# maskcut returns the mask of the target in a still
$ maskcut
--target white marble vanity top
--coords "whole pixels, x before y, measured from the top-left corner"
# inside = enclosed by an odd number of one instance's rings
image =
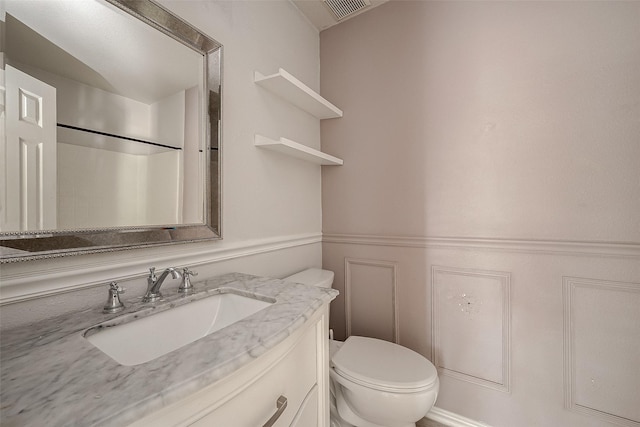
[[[178,295],[166,296],[164,301],[153,304],[129,303],[124,312],[109,315],[102,313],[102,307],[68,314],[44,321],[3,331],[0,340],[0,423],[4,426],[124,426],[171,403],[183,398],[239,369],[282,341],[303,324],[316,310],[336,297],[336,290],[285,282],[281,280],[232,273],[195,284],[198,292],[186,298]],[[249,296],[274,298],[276,303],[247,318],[184,347],[146,363],[135,366],[122,366],[96,348],[81,335],[85,330],[99,323],[122,317],[145,316],[191,299],[206,297],[224,289],[231,289]]]

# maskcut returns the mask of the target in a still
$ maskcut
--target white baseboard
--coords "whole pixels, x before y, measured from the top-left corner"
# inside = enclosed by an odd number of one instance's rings
[[[472,420],[462,416],[445,410],[437,407],[433,407],[429,413],[427,414],[425,418],[453,427],[490,427],[489,425],[478,421]]]

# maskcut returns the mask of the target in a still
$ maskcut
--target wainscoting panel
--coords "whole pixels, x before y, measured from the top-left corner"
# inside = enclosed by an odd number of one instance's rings
[[[640,407],[639,403],[640,391],[640,283],[625,283],[563,277],[565,332],[565,394],[567,407],[578,412],[586,413],[623,426],[640,426]]]
[[[509,388],[510,320],[510,273],[460,269],[432,266],[433,359],[440,372],[473,383],[508,392]]]
[[[440,386],[436,407],[464,418],[450,416],[435,418],[437,411],[431,411],[429,418],[451,426],[543,427],[640,427],[638,416],[640,388],[640,243],[575,242],[449,237],[324,234],[323,239],[323,267],[335,272],[334,286],[341,293],[331,306],[331,325],[338,339],[346,338],[346,309],[378,317],[378,310],[390,319],[391,270],[395,270],[396,305],[398,342],[430,359],[439,368]],[[349,306],[345,302],[348,286],[353,294]],[[382,310],[376,306],[379,299],[386,302]],[[576,279],[579,276],[606,280]]]
[[[345,258],[345,300],[347,336],[356,335],[377,338],[393,342],[398,342],[398,328],[396,300],[396,274],[397,264],[393,262]]]

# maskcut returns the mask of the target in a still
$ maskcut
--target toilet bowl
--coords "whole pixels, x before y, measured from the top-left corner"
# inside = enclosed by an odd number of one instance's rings
[[[415,427],[415,422],[424,417],[434,404],[439,390],[439,382],[436,369],[431,362],[418,353],[397,344],[374,338],[351,336],[343,343],[331,340],[330,347],[331,427]],[[327,287],[331,287],[333,280],[333,272],[319,269],[309,269],[283,279],[292,282]]]

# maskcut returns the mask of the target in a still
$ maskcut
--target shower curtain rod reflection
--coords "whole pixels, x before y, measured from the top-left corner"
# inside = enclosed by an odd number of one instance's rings
[[[90,133],[103,136],[121,139],[134,142],[141,143],[163,148],[177,150],[182,150],[182,148],[144,140],[113,134],[100,131],[73,126],[60,123],[57,123],[57,126],[68,129]]]

